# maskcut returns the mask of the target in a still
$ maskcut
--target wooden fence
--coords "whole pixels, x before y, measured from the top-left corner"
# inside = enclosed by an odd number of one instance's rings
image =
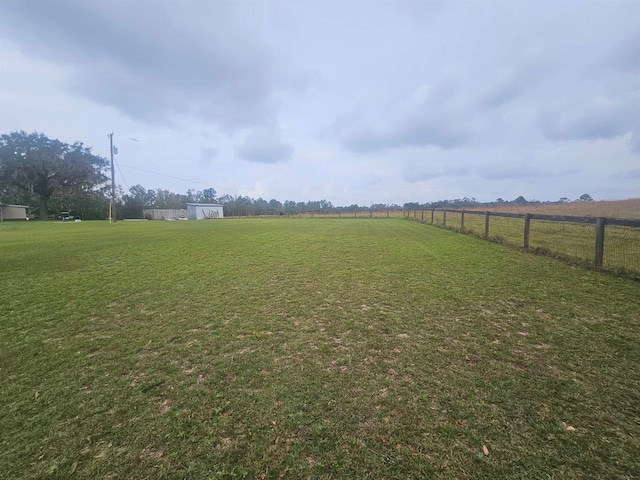
[[[466,233],[472,233],[481,237],[521,247],[527,250],[536,250],[588,262],[599,268],[622,270],[640,273],[640,220],[599,217],[587,217],[479,211],[448,209],[415,209],[403,211],[406,218]]]
[[[374,208],[370,209],[361,208],[357,209],[343,208],[333,208],[331,209],[321,209],[304,211],[288,212],[286,211],[279,214],[255,215],[269,217],[278,216],[306,218],[401,218],[406,215],[406,211],[400,208],[395,208],[379,209]],[[229,217],[235,216],[232,213]]]

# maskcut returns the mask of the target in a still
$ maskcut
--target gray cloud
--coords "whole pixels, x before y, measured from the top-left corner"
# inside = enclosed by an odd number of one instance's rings
[[[514,100],[529,91],[539,83],[543,78],[544,72],[538,62],[529,62],[508,70],[496,78],[489,87],[484,90],[480,88],[480,97],[478,103],[479,108],[498,108]]]
[[[271,164],[285,162],[291,159],[294,149],[282,140],[278,131],[272,128],[256,128],[249,132],[249,133],[241,144],[235,147],[236,156],[242,159],[252,162]]]
[[[619,172],[610,176],[611,179],[617,180],[636,179],[640,179],[640,168],[638,169],[632,169],[624,171]]]
[[[201,0],[129,0],[1,0],[0,9],[0,125],[3,130],[37,130],[65,141],[82,140],[102,154],[109,153],[104,133],[115,130],[141,141],[121,148],[120,160],[141,169],[128,172],[127,183],[181,190],[194,187],[169,177],[149,176],[145,171],[180,172],[179,176],[227,186],[229,193],[301,200],[325,195],[337,204],[408,201],[471,196],[481,199],[526,197],[555,199],[564,194],[574,199],[587,190],[594,198],[638,196],[636,168],[640,155],[640,28],[640,2],[625,0],[583,2],[577,10],[572,3],[525,0],[517,2],[346,2],[304,1],[205,2]],[[213,170],[201,165],[224,162],[211,179],[202,177]],[[187,152],[192,152],[194,161],[175,164]],[[374,186],[367,175],[383,179]],[[266,166],[279,175],[264,175]]]
[[[270,51],[251,37],[242,25],[241,16],[232,4],[223,2],[206,3],[134,2],[115,6],[111,2],[91,1],[59,2],[38,1],[18,2],[9,0],[0,6],[2,30],[29,54],[68,65],[68,88],[92,101],[113,107],[135,119],[157,124],[171,124],[176,115],[192,116],[217,125],[222,129],[228,131],[272,121],[275,115],[275,104],[272,97],[279,85],[288,89],[286,69],[276,67],[278,61]]]
[[[528,179],[537,178],[548,178],[556,176],[553,172],[548,171],[529,166],[530,165],[522,163],[520,164],[490,165],[490,166],[478,168],[477,172],[480,177],[484,179],[491,180]]]
[[[640,127],[633,132],[630,142],[631,144],[631,151],[635,153],[640,153]]]
[[[626,40],[617,45],[617,47],[612,50],[609,57],[604,63],[607,64],[616,69],[626,73],[640,73],[640,34],[638,34],[633,37]]]
[[[413,183],[421,182],[443,177],[460,177],[469,175],[473,170],[467,165],[450,165],[444,166],[429,164],[422,164],[420,165],[412,165],[405,168],[403,178],[407,181]]]
[[[587,99],[578,98],[559,106],[553,107],[540,115],[538,122],[538,126],[546,137],[554,141],[577,140],[593,140],[610,139],[631,134],[632,140],[631,148],[636,151],[638,146],[635,140],[640,132],[640,120],[637,113],[640,109],[640,92],[625,94],[614,97],[608,97],[598,96]]]
[[[422,118],[416,117],[403,119],[397,124],[388,128],[377,126],[362,127],[347,133],[342,140],[342,144],[350,151],[361,153],[366,153],[406,147],[417,147],[432,146],[447,149],[458,147],[465,143],[467,133],[461,129],[457,129],[453,123],[449,123],[443,118],[438,119],[433,115],[425,114]]]
[[[200,148],[200,154],[199,163],[203,165],[209,164],[218,156],[219,152],[219,148],[205,147]]]
[[[424,147],[429,146],[445,149],[451,149],[464,145],[472,134],[467,121],[463,117],[459,108],[456,88],[451,82],[442,82],[432,87],[427,85],[420,86],[407,98],[395,99],[377,113],[377,118],[361,121],[355,124],[345,123],[337,127],[342,145],[347,149],[354,152],[363,153],[408,147]]]
[[[414,183],[440,178],[464,177],[471,178],[480,178],[484,180],[527,180],[557,178],[578,174],[581,170],[573,168],[557,171],[549,169],[535,168],[530,161],[509,164],[508,162],[488,164],[483,166],[463,164],[458,166],[454,164],[443,166],[436,164],[411,165],[404,170],[403,178],[407,181]]]

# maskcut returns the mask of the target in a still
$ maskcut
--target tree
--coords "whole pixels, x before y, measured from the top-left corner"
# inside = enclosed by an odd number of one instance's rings
[[[123,218],[143,218],[143,212],[145,208],[152,208],[155,206],[156,198],[156,192],[153,190],[147,190],[142,186],[138,184],[133,186],[129,189],[130,194],[123,195],[123,200],[124,204],[120,211]]]
[[[269,204],[270,212],[274,214],[282,212],[283,208],[283,204],[279,201],[276,199],[270,199]]]
[[[577,201],[584,202],[589,202],[593,201],[593,199],[589,194],[585,193],[579,197]]]
[[[7,187],[13,187],[37,197],[40,219],[48,218],[48,202],[54,195],[62,197],[82,193],[87,194],[107,180],[102,170],[108,165],[106,159],[91,153],[91,149],[86,147],[80,142],[68,144],[36,132],[30,133],[16,131],[9,134],[3,134],[0,138],[0,183]]]
[[[200,203],[216,203],[216,190],[213,188],[208,188],[201,191],[197,192],[196,196],[196,200]]]
[[[167,190],[157,189],[156,192],[156,199],[155,208],[162,209],[186,209],[186,202],[183,197],[185,196]]]

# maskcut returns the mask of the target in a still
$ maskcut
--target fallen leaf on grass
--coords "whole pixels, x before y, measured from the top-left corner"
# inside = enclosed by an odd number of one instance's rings
[[[486,445],[483,445],[482,447],[482,451],[485,456],[489,456],[489,451]]]
[[[69,475],[72,475],[75,471],[77,467],[77,462],[74,462],[71,467],[71,469],[69,473]]]
[[[574,431],[577,429],[573,426],[569,425],[564,422],[562,422],[562,427],[567,431]]]

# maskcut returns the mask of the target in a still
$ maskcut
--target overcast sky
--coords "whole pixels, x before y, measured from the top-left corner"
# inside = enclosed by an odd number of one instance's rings
[[[300,201],[327,199],[336,205],[419,202],[466,197],[487,201],[517,198],[552,200],[589,193],[595,200],[640,197],[640,1],[359,1],[113,1],[0,0],[0,134],[16,130],[37,131],[66,142],[81,141],[106,158],[109,152],[108,133],[113,131],[118,150],[116,180],[125,190],[135,184],[181,192],[214,187],[219,193]]]

